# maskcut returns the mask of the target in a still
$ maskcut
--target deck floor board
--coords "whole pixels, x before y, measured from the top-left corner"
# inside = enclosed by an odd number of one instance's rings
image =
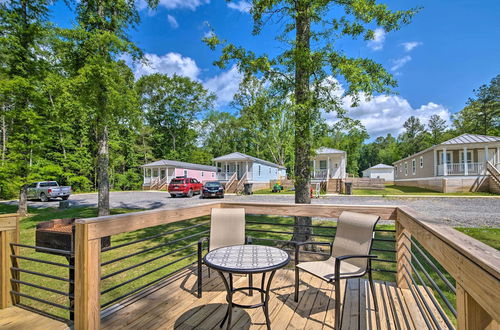
[[[148,304],[148,296],[123,308],[117,313],[108,315],[102,322],[102,329],[220,329],[219,325],[226,312],[226,294],[222,282],[217,274],[212,274],[211,279],[205,278],[204,290],[202,299],[196,298],[196,276],[190,271],[186,271],[185,276],[190,277],[183,289],[178,287],[178,280],[154,292],[154,304]],[[288,269],[278,271],[273,281],[269,306],[272,329],[333,329],[335,298],[334,286],[306,273],[301,273],[299,303],[294,302],[294,271]],[[344,306],[342,324],[342,329],[390,329],[388,328],[413,329],[417,328],[423,316],[409,314],[419,312],[414,299],[408,291],[395,287],[394,283],[375,282],[376,292],[380,313],[375,313],[373,301],[369,285],[366,279],[353,279],[341,284],[341,298]],[[266,329],[263,308],[245,309],[234,308],[232,318],[233,329]],[[234,300],[245,305],[260,302],[260,294],[254,292],[253,296],[243,293],[236,294]],[[244,276],[237,276],[235,280],[235,287],[246,286],[248,279]],[[254,275],[254,285],[260,285],[261,275]],[[122,319],[133,315],[134,322],[128,322]],[[161,304],[156,302],[164,291],[164,300]],[[417,325],[413,324],[416,319]]]

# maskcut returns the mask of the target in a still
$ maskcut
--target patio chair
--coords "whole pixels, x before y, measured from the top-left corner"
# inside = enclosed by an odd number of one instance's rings
[[[198,243],[198,277],[197,281],[198,285],[198,298],[202,298],[202,269],[203,261],[202,254],[204,241],[208,241],[208,251],[223,247],[234,245],[249,244],[251,243],[251,239],[245,236],[245,208],[212,208],[211,213],[210,236],[201,238]],[[252,276],[249,274],[249,286],[252,287]],[[248,291],[252,296],[252,290]]]
[[[380,217],[375,215],[364,214],[345,211],[339,216],[334,242],[302,242],[296,244],[295,261],[295,293],[294,300],[298,303],[299,287],[299,270],[305,271],[326,281],[335,285],[335,329],[340,329],[341,323],[340,280],[361,277],[368,273],[368,277],[371,290],[373,296],[375,311],[378,312],[378,308],[372,276],[371,267],[371,260],[378,257],[369,254],[371,249],[373,240],[375,227]],[[322,261],[300,262],[300,247],[307,244],[330,245],[330,257],[326,260]]]

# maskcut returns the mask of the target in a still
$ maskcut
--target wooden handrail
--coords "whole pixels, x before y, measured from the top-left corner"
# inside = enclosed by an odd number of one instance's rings
[[[500,251],[486,245],[450,227],[435,223],[414,211],[406,207],[399,207],[397,213],[397,224],[418,241],[446,270],[456,280],[457,294],[458,329],[484,329],[495,328],[500,325],[500,275]],[[400,248],[400,237],[397,237],[396,248]],[[402,235],[405,240],[408,236]]]
[[[487,171],[499,182],[500,182],[500,173],[496,167],[490,162],[488,161],[486,164]]]
[[[0,309],[6,308],[12,305],[16,298],[13,298],[10,293],[11,289],[11,282],[12,274],[10,269],[12,265],[12,259],[10,258],[11,250],[10,243],[19,243],[19,225],[20,215],[16,213],[11,214],[4,214],[0,215]],[[19,247],[15,247],[16,255]]]
[[[247,179],[247,176],[248,172],[245,172],[241,179],[239,180],[235,190],[235,191],[237,194],[239,190],[244,184]]]
[[[237,177],[237,172],[234,172],[229,179],[225,187],[225,191],[228,191],[232,185],[235,181]]]

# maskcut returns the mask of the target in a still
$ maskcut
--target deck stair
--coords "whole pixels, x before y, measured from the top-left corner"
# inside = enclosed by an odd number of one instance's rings
[[[236,180],[238,181],[235,188],[235,193],[240,194],[238,193],[243,193],[244,189],[244,183],[248,182],[247,181],[247,172],[245,172],[243,176],[242,176],[240,180]]]
[[[161,190],[167,186],[169,181],[167,176],[165,177],[160,179],[160,178],[155,179],[151,185],[150,188],[150,190]]]
[[[239,182],[238,182],[237,178],[237,174],[236,172],[232,174],[225,186],[225,192],[228,193],[232,193],[236,192],[236,188]]]
[[[498,169],[490,162],[487,162],[486,167],[487,172],[489,175],[490,180],[489,181],[489,188],[490,192],[498,194],[500,194],[500,173]]]

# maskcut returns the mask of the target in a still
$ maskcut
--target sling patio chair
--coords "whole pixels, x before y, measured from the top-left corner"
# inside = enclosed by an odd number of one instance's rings
[[[371,267],[371,260],[378,257],[369,254],[371,249],[374,236],[374,230],[376,225],[380,218],[379,216],[345,211],[338,218],[336,233],[333,243],[329,242],[301,242],[296,244],[295,259],[295,293],[294,300],[298,303],[299,287],[299,270],[305,271],[323,280],[334,284],[335,288],[335,329],[340,329],[341,321],[340,280],[361,277],[368,273],[369,282],[374,302],[375,311],[378,312],[378,308],[372,276]],[[320,261],[300,262],[300,247],[307,244],[330,245],[330,257],[326,260]]]
[[[251,239],[245,236],[245,208],[212,208],[211,212],[210,233],[209,237],[204,237],[199,240],[198,245],[198,276],[197,280],[198,292],[198,298],[202,298],[202,286],[203,244],[206,240],[208,243],[208,251],[227,246],[247,244],[251,244]],[[252,287],[252,276],[250,273],[249,278],[249,287]],[[252,295],[252,290],[250,290],[248,294]]]

